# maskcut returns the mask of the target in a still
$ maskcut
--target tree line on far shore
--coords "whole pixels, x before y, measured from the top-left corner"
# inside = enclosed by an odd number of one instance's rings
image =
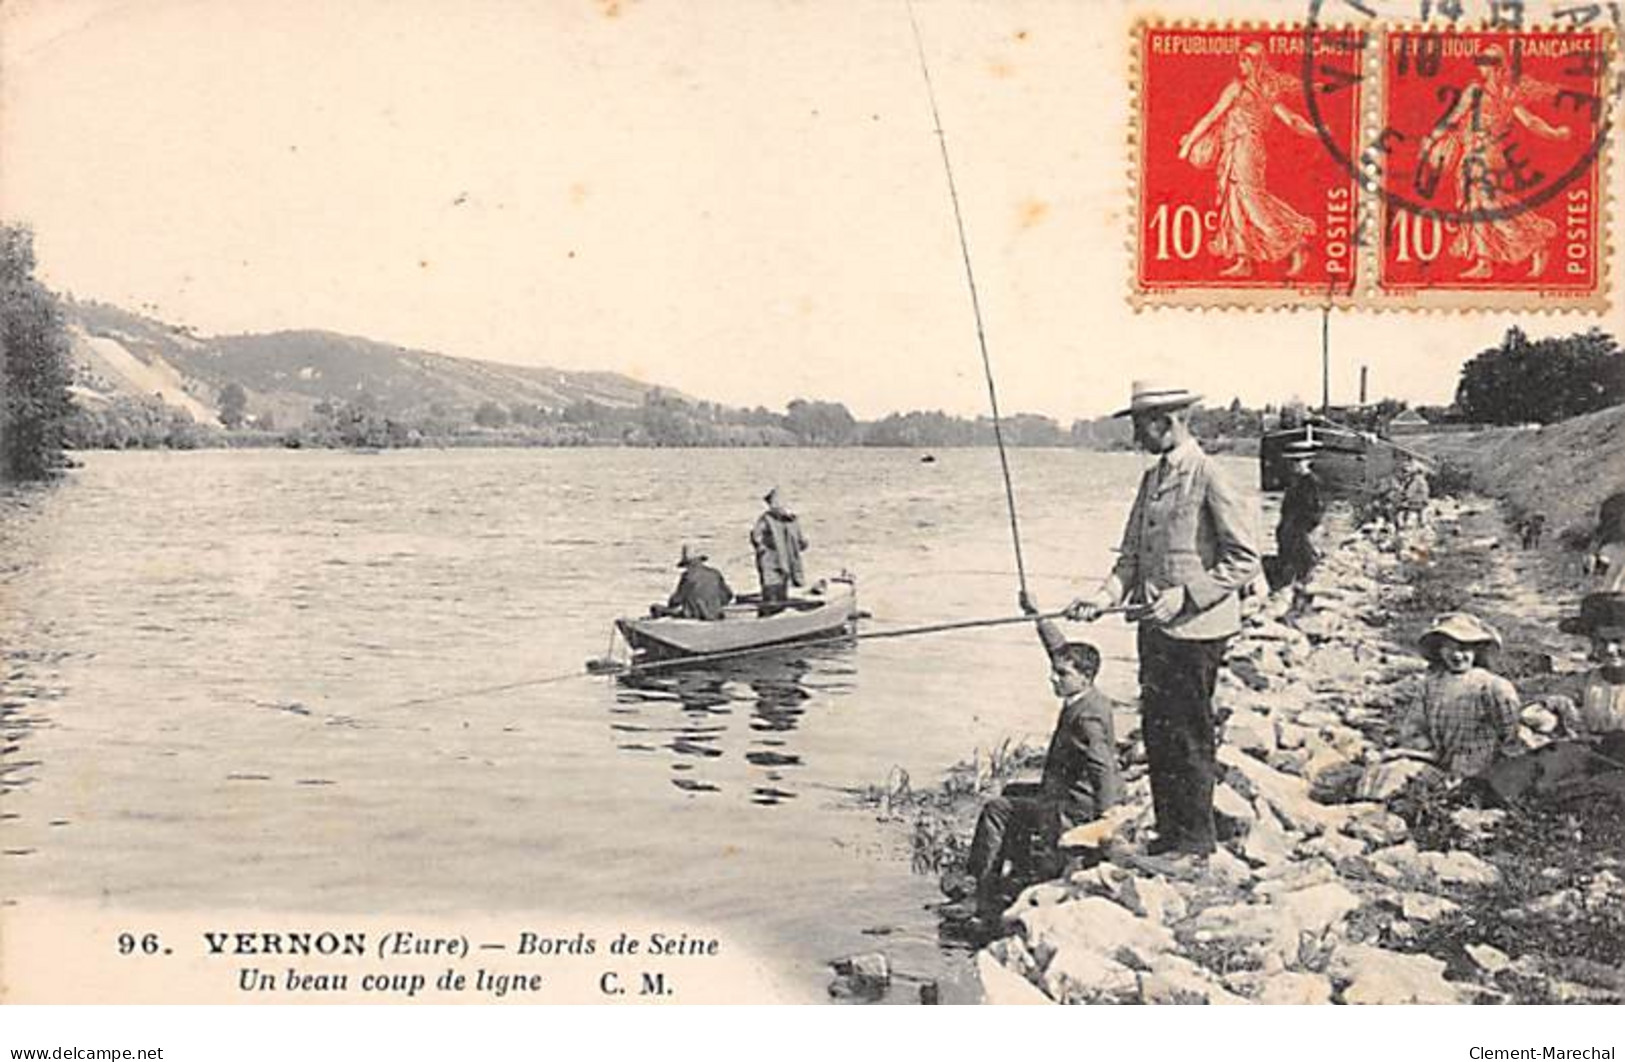
[[[24,227],[0,224],[0,480],[38,480],[48,478],[62,463],[65,426],[73,410],[70,392],[71,372],[65,328],[57,298],[34,277],[35,259],[31,233]]]
[[[841,402],[795,399],[782,411],[734,408],[651,389],[637,406],[615,406],[584,400],[559,408],[484,402],[470,410],[434,404],[410,414],[384,408],[366,393],[342,402],[319,401],[299,423],[278,425],[267,410],[253,411],[247,390],[229,381],[217,394],[219,423],[199,423],[186,411],[149,396],[76,403],[69,389],[73,374],[63,315],[56,297],[36,279],[31,233],[24,227],[0,224],[0,479],[44,479],[65,462],[64,449],[183,449],[262,446],[376,448],[422,446],[861,446],[925,449],[994,444],[994,425],[989,417],[964,418],[937,411],[896,412],[872,421],[860,421]],[[1499,346],[1482,352],[1463,367],[1453,408],[1419,408],[1429,421],[1487,424],[1546,423],[1625,403],[1625,356],[1614,337],[1597,328],[1571,336],[1533,340],[1514,326]],[[1020,413],[1002,419],[1003,440],[1011,446],[1128,449],[1132,444],[1128,422],[1107,417],[1076,420],[1066,427],[1052,417]],[[1251,439],[1303,416],[1301,402],[1250,410],[1238,400],[1193,411],[1193,428],[1210,445]],[[1335,418],[1361,430],[1380,431],[1407,404],[1388,398],[1377,403],[1338,411]]]

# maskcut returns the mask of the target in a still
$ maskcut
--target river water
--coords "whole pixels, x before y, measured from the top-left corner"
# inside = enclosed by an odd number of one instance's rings
[[[142,907],[417,913],[562,911],[688,920],[756,941],[803,999],[824,999],[831,957],[883,949],[902,973],[941,982],[945,1002],[975,996],[970,954],[938,941],[935,878],[911,873],[905,828],[857,805],[849,793],[905,769],[917,785],[936,783],[948,767],[1013,735],[1043,739],[1055,715],[1042,650],[1024,625],[803,652],[637,685],[574,674],[605,651],[611,621],[669,593],[680,542],[703,544],[738,589],[754,589],[746,535],[768,485],[783,484],[811,539],[810,575],[855,572],[867,629],[1014,614],[1015,580],[996,452],[950,449],[928,464],[911,451],[456,450],[452,451],[93,453],[62,484],[0,496],[0,894]],[[1043,606],[1058,606],[1106,572],[1144,457],[1027,449],[1011,453],[1030,580]],[[1131,630],[1110,620],[1087,632],[1105,653],[1102,687],[1124,701],[1134,696]],[[1257,480],[1251,461],[1233,461],[1232,476],[1250,490]],[[568,673],[558,682],[474,691]]]

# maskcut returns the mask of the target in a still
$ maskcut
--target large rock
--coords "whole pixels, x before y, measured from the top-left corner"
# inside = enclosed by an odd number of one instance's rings
[[[1242,842],[1241,853],[1254,866],[1267,867],[1286,862],[1291,858],[1296,839],[1288,834],[1273,811],[1266,806],[1262,811]]]
[[[1508,812],[1500,809],[1487,809],[1461,808],[1452,813],[1452,822],[1471,840],[1485,840],[1495,831],[1508,816]]]
[[[1273,725],[1268,718],[1252,710],[1243,708],[1233,711],[1223,725],[1222,742],[1228,745],[1263,758],[1275,749],[1275,734]]]
[[[1278,750],[1270,755],[1265,761],[1269,767],[1281,773],[1300,778],[1305,777],[1312,754],[1306,746],[1302,748],[1289,750]]]
[[[1356,800],[1358,788],[1363,775],[1363,767],[1350,761],[1339,751],[1327,748],[1312,756],[1303,774],[1310,785],[1310,797],[1320,804],[1344,804]]]
[[[1351,726],[1340,724],[1323,728],[1320,735],[1331,749],[1346,759],[1352,761],[1361,761],[1371,749],[1371,743],[1361,731]]]
[[[1366,850],[1366,845],[1358,839],[1339,833],[1325,833],[1306,842],[1299,849],[1302,854],[1320,856],[1336,864],[1345,860],[1358,859]]]
[[[1233,904],[1206,908],[1192,917],[1180,928],[1198,945],[1218,944],[1249,957],[1252,966],[1277,969],[1297,964],[1300,957],[1300,928],[1293,914],[1272,904]]]
[[[1126,1001],[1137,997],[1139,992],[1138,977],[1134,970],[1098,951],[1076,944],[1071,944],[1052,954],[1043,974],[1044,991],[1055,1001],[1068,1003]]]
[[[1311,799],[1308,786],[1301,780],[1281,773],[1236,750],[1221,746],[1218,752],[1218,761],[1238,773],[1259,798],[1266,802],[1287,828],[1310,837],[1328,829],[1336,829],[1348,816],[1337,808],[1319,804]]]
[[[1465,947],[1466,953],[1479,968],[1492,975],[1508,968],[1512,963],[1511,959],[1503,952],[1489,945],[1481,944],[1470,944]]]
[[[1266,975],[1254,973],[1237,974],[1228,979],[1233,986],[1251,996],[1255,1003],[1269,1005],[1318,1005],[1332,1002],[1332,985],[1326,977],[1315,973],[1285,971]]]
[[[1328,966],[1328,972],[1334,980],[1345,984],[1341,994],[1342,1002],[1349,1004],[1457,1004],[1463,1000],[1456,988],[1444,979],[1445,962],[1423,955],[1399,954],[1367,945],[1343,945],[1335,951]]]
[[[1045,1005],[1054,1003],[1049,997],[1025,979],[996,960],[991,954],[984,950],[977,955],[976,964],[985,1003],[1004,1005]]]
[[[1319,936],[1338,924],[1361,905],[1361,899],[1339,882],[1327,882],[1312,887],[1283,894],[1275,898],[1275,905],[1290,914],[1301,931]]]
[[[1260,871],[1252,892],[1255,897],[1270,898],[1324,883],[1340,880],[1332,864],[1322,859],[1312,859],[1299,860],[1280,866]]]
[[[1409,828],[1403,819],[1378,806],[1368,810],[1363,810],[1352,817],[1344,826],[1343,832],[1375,848],[1383,848],[1404,842],[1409,837]]]
[[[1050,906],[1064,902],[1074,895],[1072,890],[1057,882],[1042,882],[1028,887],[1019,894],[1004,915],[1006,920],[1013,919],[1019,911],[1030,908]]]
[[[1219,847],[1207,860],[1206,876],[1212,881],[1222,883],[1234,888],[1244,888],[1253,880],[1254,874],[1250,867],[1243,861],[1232,854],[1225,847]]]
[[[1214,809],[1218,834],[1221,840],[1244,836],[1256,821],[1258,816],[1252,804],[1227,784],[1221,782],[1214,788]]]
[[[1298,725],[1319,731],[1325,728],[1337,727],[1342,725],[1342,718],[1336,713],[1323,708],[1312,708],[1300,712],[1295,720]]]
[[[1459,905],[1445,898],[1422,892],[1411,891],[1403,893],[1400,899],[1401,913],[1406,920],[1413,922],[1430,923],[1446,917],[1459,910]]]
[[[1038,960],[1047,965],[1052,956],[1063,951],[1091,950],[1108,957],[1131,956],[1143,961],[1146,956],[1172,949],[1172,935],[1159,923],[1138,916],[1111,900],[1096,896],[1088,896],[1069,903],[1025,910],[1016,917],[1029,948]]]
[[[1275,723],[1277,747],[1284,749],[1295,749],[1302,748],[1313,733],[1311,729],[1281,719]]]
[[[1248,1001],[1226,989],[1220,981],[1207,971],[1189,960],[1175,955],[1160,956],[1153,970],[1139,975],[1140,1001],[1147,1004],[1245,1005]]]
[[[1110,862],[1101,862],[1092,867],[1075,872],[1068,878],[1071,884],[1085,894],[1112,897],[1117,897],[1124,885],[1132,876],[1130,872]]]
[[[1443,884],[1489,885],[1497,884],[1502,876],[1495,866],[1468,852],[1456,851],[1448,853],[1431,852],[1422,854],[1435,878]]]
[[[1366,858],[1370,870],[1377,879],[1392,884],[1404,884],[1430,886],[1434,884],[1429,866],[1414,843],[1408,841],[1372,851]]]
[[[1166,926],[1182,920],[1188,912],[1188,903],[1180,890],[1162,878],[1135,876],[1125,882],[1119,894],[1120,902],[1136,914]]]

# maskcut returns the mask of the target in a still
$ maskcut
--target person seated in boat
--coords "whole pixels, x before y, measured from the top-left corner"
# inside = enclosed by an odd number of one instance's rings
[[[735,597],[720,571],[708,565],[709,556],[702,551],[685,544],[682,548],[678,566],[683,572],[665,607],[652,610],[656,615],[711,621],[723,620],[724,609]]]
[[[788,600],[791,587],[804,585],[804,574],[801,556],[809,547],[796,515],[790,510],[781,490],[776,485],[762,498],[768,508],[758,519],[749,536],[755,555],[761,585],[760,614],[764,616],[775,614],[784,608]]]
[[[1069,642],[1051,620],[1036,619],[1037,631],[1049,658],[1051,688],[1061,705],[1045,758],[1041,781],[1035,785],[1009,784],[982,808],[975,828],[965,874],[944,884],[950,896],[960,900],[974,892],[977,916],[985,921],[997,917],[1008,899],[1009,889],[1035,870],[1031,856],[1035,840],[1044,853],[1055,853],[1061,836],[1073,827],[1095,820],[1123,800],[1124,787],[1117,756],[1111,701],[1093,685],[1100,666],[1100,652],[1087,642]],[[1025,613],[1036,616],[1038,609],[1025,593],[1018,600]]]

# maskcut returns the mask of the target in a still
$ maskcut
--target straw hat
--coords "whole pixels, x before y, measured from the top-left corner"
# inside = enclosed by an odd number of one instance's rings
[[[1431,627],[1420,637],[1419,642],[1424,650],[1430,650],[1438,640],[1445,638],[1464,645],[1491,645],[1499,649],[1502,643],[1501,637],[1491,626],[1472,614],[1464,612],[1452,612],[1438,616]]]
[[[1115,418],[1150,412],[1161,412],[1185,408],[1202,400],[1201,395],[1182,388],[1167,387],[1159,383],[1143,380],[1133,380],[1131,386],[1131,400],[1129,406],[1111,415]]]
[[[677,564],[679,568],[686,567],[695,563],[704,562],[709,559],[708,554],[698,547],[691,547],[688,543],[681,546],[680,558]]]
[[[1564,619],[1559,626],[1565,633],[1585,635],[1625,635],[1625,593],[1615,592],[1588,593],[1582,600],[1579,615]]]

